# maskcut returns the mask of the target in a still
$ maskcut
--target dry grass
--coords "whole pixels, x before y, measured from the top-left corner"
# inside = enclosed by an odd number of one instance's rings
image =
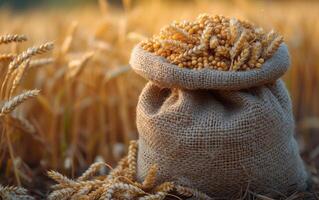
[[[113,164],[123,156],[130,141],[137,137],[135,122],[135,108],[138,96],[145,81],[133,73],[127,65],[132,47],[138,42],[158,32],[162,26],[172,21],[185,19],[192,20],[200,13],[220,14],[254,22],[268,31],[273,28],[283,35],[291,53],[292,66],[285,79],[293,100],[297,134],[301,147],[302,154],[309,164],[309,168],[315,173],[318,165],[319,150],[315,147],[319,141],[318,133],[319,127],[319,51],[316,39],[319,35],[318,13],[319,4],[315,2],[281,2],[277,3],[244,1],[216,2],[201,0],[187,2],[157,1],[138,1],[133,4],[129,1],[125,1],[125,9],[115,8],[101,0],[100,7],[94,6],[65,11],[41,10],[24,13],[18,15],[7,10],[0,10],[1,35],[12,34],[25,34],[29,38],[28,42],[0,44],[0,75],[2,85],[9,65],[15,70],[3,87],[1,105],[12,96],[25,90],[39,89],[41,92],[37,98],[31,102],[22,105],[4,120],[1,119],[0,152],[0,182],[5,185],[12,185],[20,182],[24,186],[32,189],[33,194],[44,197],[48,182],[44,173],[50,169],[57,170],[71,177],[76,177],[93,162],[100,161]],[[55,45],[52,55],[41,55],[36,59],[32,58],[28,61],[31,50],[22,54],[23,50],[37,42],[54,41]],[[22,73],[24,78],[16,79],[15,84],[19,86],[12,91],[13,77],[20,77]],[[26,73],[15,68],[20,63],[22,68],[29,68]],[[17,60],[10,64],[18,56],[28,60],[22,61]],[[178,12],[173,12],[171,8],[178,8]],[[315,177],[314,182],[319,182]]]

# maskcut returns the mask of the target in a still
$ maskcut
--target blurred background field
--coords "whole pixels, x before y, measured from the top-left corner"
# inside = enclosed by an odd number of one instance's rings
[[[63,5],[57,1],[9,1],[0,1],[0,35],[9,34],[24,34],[30,39],[26,43],[0,46],[0,53],[10,52],[17,53],[30,46],[49,41],[55,42],[55,48],[52,54],[43,56],[55,59],[52,63],[35,67],[30,70],[20,86],[20,90],[36,88],[41,90],[41,95],[35,100],[28,102],[19,108],[14,114],[25,117],[34,128],[34,132],[14,127],[10,133],[10,139],[13,145],[14,157],[8,154],[8,142],[2,130],[0,137],[0,184],[17,184],[13,169],[14,165],[17,169],[19,178],[23,186],[30,188],[39,195],[43,195],[46,179],[45,172],[50,169],[57,170],[71,176],[81,173],[88,165],[96,160],[103,160],[112,165],[125,154],[128,142],[138,136],[135,124],[135,108],[139,94],[146,81],[132,72],[128,64],[131,49],[135,44],[157,32],[164,25],[174,20],[193,19],[200,13],[221,14],[251,21],[269,31],[272,27],[283,35],[291,53],[291,68],[284,78],[292,96],[296,124],[296,136],[300,144],[301,151],[311,170],[315,170],[314,166],[319,166],[319,100],[319,48],[318,44],[319,34],[319,1],[250,1],[246,0],[222,1],[196,0],[133,1],[129,0],[117,1],[96,0],[88,1],[65,1]],[[3,66],[9,63],[0,62],[1,78],[4,74]],[[3,120],[0,125],[3,130]]]

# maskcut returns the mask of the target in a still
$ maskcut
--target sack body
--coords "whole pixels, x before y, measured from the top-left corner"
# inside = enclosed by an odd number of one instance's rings
[[[134,48],[130,62],[134,70],[149,81],[141,93],[137,107],[137,126],[139,134],[139,144],[137,174],[139,179],[143,179],[146,175],[150,166],[156,163],[159,168],[157,182],[172,181],[178,184],[198,189],[213,197],[225,197],[246,189],[248,184],[254,191],[265,193],[287,193],[290,189],[302,190],[306,188],[307,175],[294,135],[294,122],[290,97],[284,84],[280,77],[285,73],[289,66],[289,55],[286,45],[283,44],[271,58],[265,62],[262,68],[243,72],[225,71],[219,71],[207,69],[197,70],[183,69],[169,63],[164,59],[145,51],[139,46]]]

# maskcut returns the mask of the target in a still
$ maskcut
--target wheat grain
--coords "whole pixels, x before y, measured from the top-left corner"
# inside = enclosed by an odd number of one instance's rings
[[[211,16],[206,14],[198,17],[195,22],[186,21],[180,22],[174,22],[170,25],[166,26],[160,31],[159,35],[154,35],[152,38],[142,42],[141,47],[145,50],[155,54],[166,58],[169,62],[178,66],[193,69],[198,69],[207,68],[219,70],[231,70],[242,71],[261,67],[262,63],[268,58],[274,54],[277,49],[275,43],[271,43],[274,37],[277,33],[273,31],[266,35],[264,31],[247,22],[235,19],[231,19],[221,16]],[[247,45],[251,48],[253,48],[252,53],[245,49]],[[270,47],[269,51],[265,47]],[[260,55],[261,50],[264,54]],[[269,43],[269,45],[263,45]],[[244,51],[242,55],[240,55]]]

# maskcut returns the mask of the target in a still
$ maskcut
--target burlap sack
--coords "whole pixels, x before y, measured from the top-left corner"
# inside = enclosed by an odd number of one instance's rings
[[[279,78],[285,73],[290,64],[288,51],[286,45],[282,44],[278,50],[260,69],[238,72],[209,70],[211,69],[193,70],[181,68],[169,63],[163,58],[145,51],[138,45],[133,50],[130,63],[136,72],[150,81],[145,87],[141,93],[137,107],[137,127],[139,132],[138,179],[144,178],[150,166],[156,162],[159,167],[159,173],[158,182],[173,181],[179,184],[196,188],[212,196],[226,196],[237,192],[248,185],[259,192],[286,193],[293,188],[297,190],[305,190],[307,174],[300,156],[297,143],[293,136],[294,132],[294,122],[290,97],[284,84]]]

